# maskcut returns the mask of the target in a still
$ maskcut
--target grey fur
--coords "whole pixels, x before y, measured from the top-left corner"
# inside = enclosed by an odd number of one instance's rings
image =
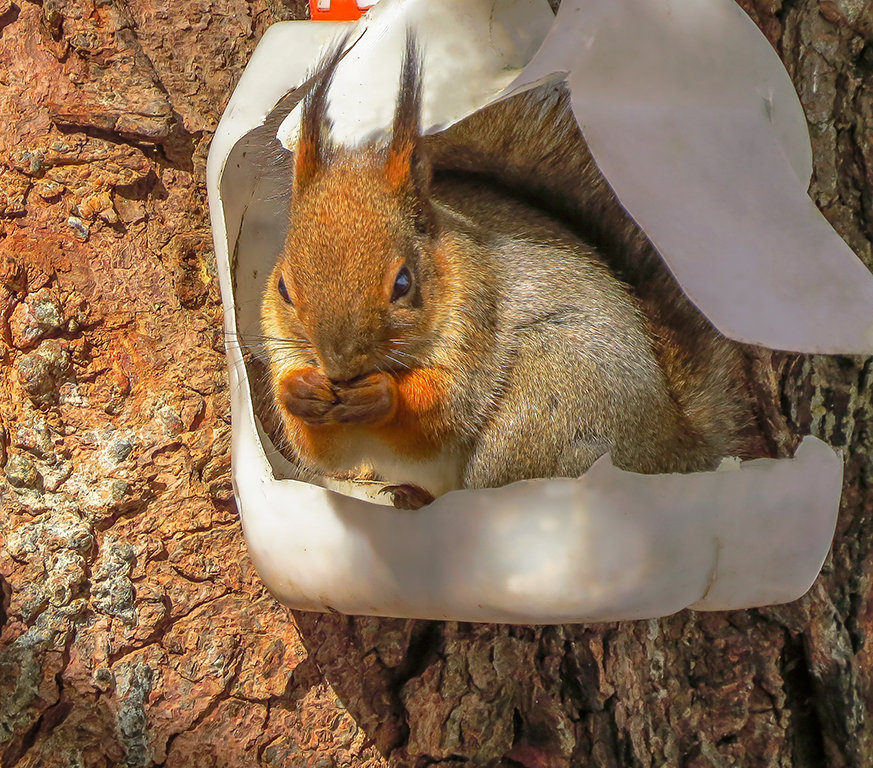
[[[610,450],[615,465],[640,472],[683,471],[712,468],[721,456],[671,397],[670,384],[658,360],[642,309],[628,288],[609,271],[596,251],[558,223],[500,191],[474,180],[455,177],[435,182],[431,197],[439,206],[443,231],[468,240],[461,251],[469,261],[461,266],[471,275],[487,275],[494,284],[482,287],[481,302],[465,305],[463,340],[458,339],[451,359],[457,383],[451,411],[474,428],[464,472],[465,487],[489,487],[531,477],[578,476],[599,456]],[[476,354],[464,361],[464,349]]]

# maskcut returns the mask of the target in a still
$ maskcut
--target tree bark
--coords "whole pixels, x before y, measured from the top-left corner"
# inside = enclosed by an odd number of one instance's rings
[[[873,648],[873,368],[867,359],[761,353],[750,363],[767,413],[766,428],[775,445],[789,446],[796,434],[810,432],[844,450],[844,495],[833,552],[811,592],[791,605],[731,613],[682,612],[667,619],[591,626],[521,627],[375,619],[290,612],[268,596],[247,558],[230,487],[228,387],[204,183],[208,139],[256,41],[270,23],[303,13],[301,2],[244,0],[0,0],[0,461],[6,476],[0,483],[0,765],[21,767],[282,766],[493,765],[721,768],[865,766],[872,764]],[[812,198],[869,268],[873,261],[873,5],[843,0],[744,0],[744,6],[783,57],[807,111],[815,158]]]

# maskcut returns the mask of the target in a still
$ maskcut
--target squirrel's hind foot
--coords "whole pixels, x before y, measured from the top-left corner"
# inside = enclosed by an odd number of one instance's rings
[[[418,486],[410,484],[404,484],[400,485],[388,485],[381,489],[380,493],[390,494],[395,508],[401,509],[416,510],[421,508],[433,502],[435,498],[429,491]]]

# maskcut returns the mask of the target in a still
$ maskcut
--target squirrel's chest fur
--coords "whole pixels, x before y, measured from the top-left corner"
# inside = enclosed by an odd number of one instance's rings
[[[435,496],[462,487],[463,460],[452,445],[448,444],[425,456],[416,456],[403,452],[389,442],[372,433],[365,435],[349,435],[342,448],[344,466],[355,467],[355,472],[365,480],[371,475],[389,485],[413,484],[427,490]]]
[[[294,418],[286,422],[291,440],[301,458],[316,469],[329,475],[401,485],[412,484],[426,489],[435,495],[462,487],[462,477],[465,460],[464,442],[459,433],[459,413],[450,403],[458,380],[455,355],[446,355],[444,365],[424,365],[397,372],[392,376],[395,406],[389,417],[376,423],[308,425]]]
[[[375,480],[387,484],[414,484],[437,495],[462,487],[463,457],[450,440],[438,445],[421,432],[415,424],[406,424],[401,435],[393,424],[378,428],[359,426],[344,426],[313,428],[302,428],[298,433],[296,443],[301,455],[330,474],[362,481]]]

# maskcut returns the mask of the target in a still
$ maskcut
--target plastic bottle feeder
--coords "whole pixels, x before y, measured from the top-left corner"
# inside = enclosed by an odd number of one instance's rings
[[[423,129],[436,133],[496,99],[548,79],[567,77],[573,109],[594,157],[627,210],[643,228],[689,296],[721,332],[734,339],[782,350],[858,354],[873,353],[873,278],[817,210],[805,192],[811,173],[811,152],[804,116],[791,82],[770,45],[732,0],[564,0],[556,19],[544,0],[383,0],[357,23],[289,22],[271,26],[254,52],[217,129],[208,160],[209,199],[227,333],[258,333],[260,296],[286,234],[289,185],[290,148],[309,71],[328,42],[353,25],[352,49],[339,66],[329,97],[334,139],[356,144],[383,133],[391,123],[406,29],[415,29],[425,57]],[[581,478],[531,480],[496,489],[452,492],[414,513],[297,480],[256,419],[247,370],[239,344],[228,347],[233,424],[233,478],[249,553],[264,582],[283,603],[298,609],[417,618],[520,623],[588,622],[663,616],[682,609],[727,610],[791,601],[809,589],[829,550],[840,502],[842,463],[830,446],[807,436],[792,459],[760,459],[691,475],[641,475],[618,470],[605,455]]]

